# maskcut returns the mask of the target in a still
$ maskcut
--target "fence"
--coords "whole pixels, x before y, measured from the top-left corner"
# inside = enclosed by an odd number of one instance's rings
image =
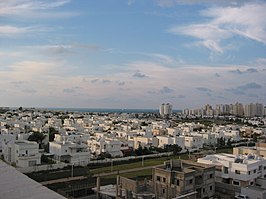
[[[143,159],[147,158],[156,157],[168,156],[172,155],[172,152],[166,152],[166,153],[150,154],[149,155],[137,156],[122,157],[120,158],[108,159],[98,160],[90,161],[89,164],[92,164],[107,163],[120,161],[124,161],[134,159]]]
[[[61,169],[67,166],[67,164],[61,162],[61,163],[52,164],[44,165],[39,165],[33,166],[22,168],[15,168],[19,171],[23,173],[28,173],[41,171],[45,171],[52,170]]]

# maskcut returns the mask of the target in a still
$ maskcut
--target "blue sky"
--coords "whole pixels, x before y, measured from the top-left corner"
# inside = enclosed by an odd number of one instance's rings
[[[126,108],[157,108],[161,103],[170,102],[176,109],[200,107],[207,103],[214,105],[239,102],[246,103],[255,102],[266,103],[266,1],[229,0],[118,0],[6,0],[0,2],[0,80],[1,86],[0,90],[1,106],[48,107]]]

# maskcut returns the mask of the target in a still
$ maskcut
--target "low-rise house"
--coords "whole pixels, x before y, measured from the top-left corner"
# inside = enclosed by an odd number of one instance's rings
[[[200,136],[184,136],[185,142],[185,148],[189,150],[194,150],[192,151],[198,150],[202,148],[203,148],[203,138]]]
[[[134,145],[134,149],[138,149],[140,147],[144,148],[145,147],[149,148],[149,147],[153,146],[157,146],[158,139],[154,137],[150,138],[141,136],[135,136],[133,137]]]
[[[55,156],[53,157],[57,160],[68,163],[76,165],[86,166],[89,162],[90,158],[90,153],[88,149],[87,150],[87,145],[80,143],[82,144],[79,144],[67,141],[52,141],[54,142],[49,142],[49,152]]]
[[[12,140],[3,144],[3,152],[4,158],[8,163],[16,165],[18,167],[28,167],[41,164],[41,155],[39,152],[39,145],[35,142],[33,142],[25,140]]]
[[[92,138],[87,141],[88,145],[89,149],[90,147],[91,152],[95,154],[95,155],[99,155],[102,153],[107,153],[111,155],[111,157],[118,157],[123,156],[123,154],[121,150],[121,146],[122,146],[120,141],[115,139],[102,137],[101,138],[95,139]]]
[[[181,147],[183,151],[185,148],[184,142],[185,140],[183,136],[156,136],[156,137],[158,140],[158,147],[163,148],[166,146],[164,145],[177,145]]]
[[[220,154],[208,155],[205,157],[197,159],[199,163],[211,165],[216,165],[216,174],[215,172],[216,182],[218,182],[233,185],[241,187],[245,186],[259,184],[258,179],[266,177],[266,160],[256,155],[241,155],[225,154],[224,153]]]

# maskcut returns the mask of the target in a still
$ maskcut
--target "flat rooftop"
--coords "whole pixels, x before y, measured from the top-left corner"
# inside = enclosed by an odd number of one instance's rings
[[[0,198],[9,199],[37,199],[35,198],[42,199],[66,199],[66,198],[35,181],[23,174],[18,171],[13,167],[0,160],[0,194],[1,194]]]

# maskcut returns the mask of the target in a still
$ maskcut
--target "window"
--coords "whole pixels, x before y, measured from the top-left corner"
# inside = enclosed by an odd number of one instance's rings
[[[212,186],[209,187],[210,189],[211,192],[213,188]]]
[[[262,166],[259,166],[258,170],[262,170]]]
[[[250,173],[252,172],[248,171],[248,175],[252,174]]]
[[[159,181],[160,181],[160,176],[157,176],[156,180]]]
[[[179,185],[179,179],[175,179],[175,183],[178,187]]]
[[[203,193],[205,193],[205,188],[203,188]]]
[[[193,183],[193,179],[190,179],[189,182],[189,184],[192,184]]]
[[[235,185],[239,186],[239,181],[233,181],[233,185]]]
[[[162,189],[163,195],[165,193],[165,189]]]
[[[266,170],[266,166],[264,166],[264,170]]]
[[[213,174],[210,174],[210,179],[214,178],[213,177]]]
[[[239,170],[235,170],[235,174],[240,174],[240,171]]]
[[[165,183],[166,182],[166,178],[163,177],[163,182]]]
[[[252,172],[255,173],[256,173],[256,169]]]
[[[29,166],[33,166],[37,164],[36,160],[31,160],[33,161],[29,161],[28,164]]]
[[[224,167],[224,173],[227,174],[228,174],[228,167]]]

